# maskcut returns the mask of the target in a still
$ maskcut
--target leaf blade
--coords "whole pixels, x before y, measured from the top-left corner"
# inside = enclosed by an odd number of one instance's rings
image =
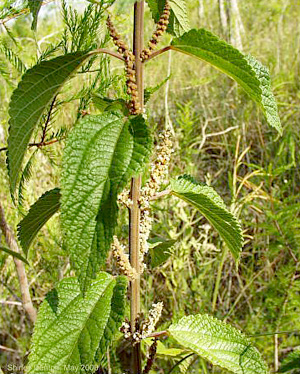
[[[5,247],[1,246],[0,247],[0,251],[6,252],[7,254],[12,255],[12,256],[17,258],[28,265],[29,265],[28,261],[19,253],[11,250]]]
[[[46,192],[31,206],[27,215],[19,222],[18,227],[18,238],[20,242],[25,254],[27,255],[29,247],[39,231],[50,218],[59,210],[60,206],[60,198],[61,196],[59,187]]]
[[[116,203],[117,195],[124,187],[131,177],[140,171],[149,155],[151,146],[151,138],[145,122],[142,116],[128,120],[119,113],[106,112],[98,116],[87,116],[74,127],[68,138],[63,159],[62,188],[62,197],[61,201],[63,230],[66,234],[66,242],[72,259],[80,278],[83,289],[95,275],[96,271],[104,262],[111,243],[117,216],[117,208]]]
[[[281,134],[282,130],[275,99],[271,90],[270,81],[268,70],[252,57],[246,56],[235,48],[219,38],[212,33],[204,29],[192,29],[180,37],[173,40],[170,48],[192,56],[209,63],[216,68],[235,80],[245,91],[261,108],[266,117],[268,124],[273,127]]]
[[[110,312],[111,299],[116,281],[108,273],[101,273],[88,290],[84,298],[81,293],[77,278],[66,278],[61,281],[54,290],[49,293],[40,308],[34,332],[27,370],[27,374],[47,374],[51,371],[59,374],[63,374],[71,372],[82,372],[82,366],[91,366],[95,365],[94,356],[105,329]]]
[[[183,175],[176,180],[171,181],[171,193],[197,208],[214,227],[215,227],[230,250],[235,259],[238,260],[242,249],[243,241],[242,233],[240,225],[236,218],[229,212],[221,198],[213,188],[204,184],[197,183],[194,179],[187,175]]]
[[[256,348],[252,345],[251,341],[243,335],[240,331],[225,323],[211,316],[198,314],[184,317],[176,323],[170,326],[169,331],[172,336],[183,346],[190,349],[202,357],[208,360],[213,364],[229,370],[237,374],[267,374],[267,369],[265,364]]]
[[[78,52],[62,56],[60,56],[48,61],[44,61],[30,69],[24,74],[18,86],[14,91],[11,98],[9,108],[9,130],[7,160],[11,191],[13,195],[18,181],[19,173],[26,150],[33,132],[43,113],[65,82],[90,55],[82,52]]]

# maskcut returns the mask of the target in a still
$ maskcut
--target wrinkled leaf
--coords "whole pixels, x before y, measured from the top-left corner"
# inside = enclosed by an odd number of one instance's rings
[[[267,374],[267,368],[259,353],[248,338],[243,335],[240,331],[225,323],[211,316],[197,314],[199,315],[184,317],[177,323],[171,325],[169,331],[172,337],[176,339],[178,343],[198,354],[199,356],[208,360],[213,364],[229,370],[237,374]]]
[[[204,29],[193,29],[172,41],[171,48],[207,62],[227,75],[236,81],[245,91],[261,108],[270,126],[274,127],[281,135],[282,129],[278,113],[277,105],[275,99],[271,90],[270,77],[268,70],[252,57],[246,56],[236,49],[210,32]]]
[[[51,373],[60,374],[95,372],[97,367],[94,357],[107,325],[111,311],[111,301],[115,285],[115,281],[112,276],[106,273],[101,273],[91,285],[83,298],[77,278],[66,278],[61,281],[54,290],[48,293],[39,310],[32,340],[31,350],[27,367],[27,374],[47,374]]]
[[[82,52],[78,52],[62,56],[60,56],[48,61],[44,61],[30,69],[24,74],[21,81],[18,86],[14,91],[10,101],[9,112],[10,119],[7,160],[10,181],[11,193],[13,194],[17,185],[22,162],[33,131],[36,127],[46,109],[57,94],[63,85],[90,55]]]
[[[114,228],[116,224],[117,207],[116,205],[117,195],[125,186],[132,176],[141,171],[149,155],[152,142],[146,123],[142,116],[133,117],[129,120],[120,114],[106,112],[101,115],[95,116],[87,116],[72,129],[67,140],[62,165],[63,172],[61,182],[61,188],[62,197],[61,201],[62,221],[67,247],[83,288],[83,290],[105,261],[111,242]]]
[[[281,373],[290,372],[288,371],[293,371],[295,374],[300,372],[300,349],[296,349],[292,352],[291,352],[286,356],[281,364],[279,371]]]

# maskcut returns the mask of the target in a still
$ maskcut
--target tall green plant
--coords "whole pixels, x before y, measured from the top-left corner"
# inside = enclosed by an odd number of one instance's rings
[[[87,373],[96,371],[106,352],[106,348],[120,329],[131,350],[131,365],[128,371],[134,374],[150,372],[157,348],[157,339],[170,336],[186,349],[215,364],[236,373],[266,373],[267,368],[259,353],[249,340],[235,328],[207,315],[187,316],[169,326],[166,331],[155,331],[155,327],[162,313],[163,303],[155,303],[145,319],[140,315],[140,281],[145,266],[144,259],[149,247],[148,239],[152,223],[151,201],[173,195],[196,208],[219,233],[238,264],[243,243],[241,226],[215,190],[187,175],[172,178],[167,188],[162,191],[172,153],[172,137],[168,129],[160,135],[160,145],[152,153],[152,135],[145,112],[144,68],[149,60],[169,50],[185,54],[210,64],[236,81],[261,108],[269,124],[281,133],[281,127],[267,69],[252,57],[245,55],[207,30],[189,30],[185,0],[148,0],[148,4],[156,22],[156,28],[147,47],[143,46],[144,1],[134,2],[134,17],[133,51],[126,45],[114,27],[112,17],[108,16],[107,27],[112,40],[117,48],[117,52],[105,49],[75,51],[41,62],[26,72],[12,96],[9,109],[10,119],[7,159],[11,193],[13,197],[19,183],[24,159],[32,134],[56,99],[64,85],[83,64],[103,53],[109,54],[125,64],[127,97],[113,99],[96,97],[95,103],[101,103],[102,113],[95,115],[87,114],[77,121],[68,136],[63,156],[60,188],[47,192],[33,205],[28,214],[19,224],[19,237],[25,254],[38,231],[53,214],[60,210],[64,239],[76,277],[63,279],[46,297],[40,308],[34,332],[27,368],[27,373]],[[129,212],[129,242],[115,236],[120,206],[126,206]],[[164,31],[176,35],[171,44],[159,50],[154,51]],[[146,364],[142,364],[141,342],[149,337],[153,339]],[[111,248],[117,272],[113,276],[104,271],[106,259]],[[129,291],[131,318],[125,321],[127,281],[131,281]],[[96,7],[110,5],[102,1],[93,1]],[[37,9],[31,7],[36,27]],[[145,170],[152,154],[150,173]],[[149,178],[143,185],[142,176]],[[129,248],[129,259],[125,248]]]

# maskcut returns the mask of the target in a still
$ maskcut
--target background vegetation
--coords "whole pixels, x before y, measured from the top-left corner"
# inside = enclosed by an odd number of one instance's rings
[[[212,185],[221,195],[241,220],[246,241],[238,270],[213,230],[195,210],[178,201],[157,202],[153,238],[175,239],[172,254],[163,265],[153,268],[149,265],[143,284],[145,291],[142,302],[146,311],[153,301],[164,301],[164,321],[176,319],[184,314],[207,312],[227,321],[251,336],[271,368],[275,371],[286,355],[300,345],[300,275],[299,271],[300,215],[299,201],[300,195],[299,154],[300,135],[298,124],[300,109],[300,4],[299,0],[239,0],[239,14],[242,22],[236,31],[237,14],[230,7],[227,27],[222,26],[219,15],[219,2],[215,0],[188,1],[193,27],[204,27],[234,43],[240,43],[245,53],[253,54],[270,69],[284,131],[282,138],[266,126],[262,113],[257,108],[232,81],[198,61],[188,61],[185,56],[167,53],[151,61],[147,66],[146,84],[149,88],[165,82],[155,94],[146,111],[154,130],[161,130],[168,121],[174,131],[176,142],[170,176],[186,172]],[[95,15],[91,6],[82,14],[87,3],[77,4],[79,15],[60,2],[52,2],[44,6],[36,34],[31,29],[31,17],[25,14],[6,22],[13,10],[2,0],[0,47],[0,148],[6,147],[9,98],[22,73],[38,60],[47,59],[62,53],[105,46],[110,42],[106,35],[105,14]],[[59,185],[60,158],[65,136],[77,117],[98,110],[96,96],[123,94],[124,77],[121,63],[103,57],[94,64],[92,73],[78,75],[59,97],[47,136],[48,140],[60,140],[46,147],[31,147],[19,190],[18,209],[14,207],[9,193],[4,151],[0,151],[0,198],[10,225],[14,228],[33,202],[45,191]],[[28,352],[32,327],[21,306],[18,283],[12,258],[0,251],[0,321],[0,366],[4,367],[8,363],[22,364]],[[56,281],[70,272],[59,229],[59,217],[55,216],[43,229],[29,252],[30,266],[26,267],[34,302],[37,306]],[[118,0],[115,5],[114,21],[126,40],[130,41],[132,26],[132,11]],[[190,365],[189,373],[209,372],[211,368],[193,355],[185,363]],[[162,359],[156,362],[155,373],[167,373],[173,365]],[[152,34],[153,24],[148,9],[146,15],[146,37]],[[184,364],[175,369],[184,373]],[[41,128],[35,136],[37,142],[40,138]],[[125,236],[125,218],[124,226],[119,228]]]

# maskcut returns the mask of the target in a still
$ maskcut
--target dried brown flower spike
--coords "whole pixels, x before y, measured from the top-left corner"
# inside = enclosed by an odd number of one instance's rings
[[[144,49],[141,54],[141,58],[143,62],[144,61],[148,59],[151,55],[153,51],[158,43],[160,38],[166,30],[168,26],[169,22],[170,12],[170,6],[168,1],[166,1],[164,9],[162,14],[156,26],[156,29],[153,34],[148,44],[148,48]]]
[[[127,79],[126,83],[127,87],[127,94],[131,96],[131,99],[129,103],[129,107],[130,113],[134,115],[140,113],[140,105],[138,99],[137,86],[136,82],[135,59],[134,55],[127,45],[121,38],[121,37],[117,32],[112,22],[110,17],[108,15],[107,22],[107,27],[110,33],[110,35],[114,43],[118,48],[118,52],[123,55],[125,62],[125,67]]]

